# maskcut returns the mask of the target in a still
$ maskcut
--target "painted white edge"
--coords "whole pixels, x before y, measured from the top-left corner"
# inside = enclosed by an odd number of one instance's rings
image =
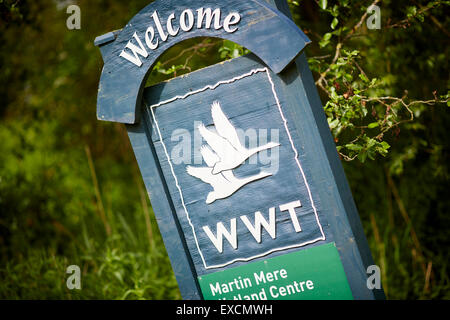
[[[148,106],[152,114],[157,131],[171,170],[172,175],[175,181],[188,222],[192,230],[196,246],[206,270],[210,269],[219,268],[238,262],[245,262],[268,255],[274,252],[300,247],[326,239],[322,226],[319,219],[317,210],[315,206],[311,191],[301,164],[298,158],[299,154],[294,145],[294,143],[288,127],[288,123],[285,117],[277,94],[275,89],[275,85],[272,79],[268,68],[259,68],[228,80],[220,81],[213,85],[208,85],[200,89],[186,93],[185,95],[179,95],[167,100],[162,101],[154,105]],[[174,171],[170,156],[164,143],[157,119],[153,109],[180,99],[185,99],[190,96],[208,90],[213,90],[223,84],[229,84],[242,79],[261,72],[266,72],[268,79],[270,83],[275,100],[286,131],[295,155],[295,160],[302,176],[307,189],[309,198],[315,215],[316,221],[319,227],[322,236],[318,238],[302,243],[283,247],[275,248],[260,254],[246,258],[237,258],[223,264],[207,266],[202,252],[199,246],[196,233],[195,228],[190,219],[189,213],[186,207],[182,191]]]

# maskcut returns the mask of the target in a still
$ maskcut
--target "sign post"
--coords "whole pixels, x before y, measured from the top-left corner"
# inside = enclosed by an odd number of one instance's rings
[[[290,13],[285,0],[234,0],[220,1],[157,0],[138,13],[123,29],[97,38],[105,64],[100,81],[97,113],[100,120],[125,123],[182,295],[186,299],[235,299],[254,300],[277,299],[375,299],[384,297],[383,290],[370,290],[367,286],[367,269],[373,262],[351,194],[303,50],[310,41],[288,17]],[[207,36],[231,40],[249,49],[252,54],[209,67],[145,89],[146,76],[160,55],[175,44],[190,38]]]

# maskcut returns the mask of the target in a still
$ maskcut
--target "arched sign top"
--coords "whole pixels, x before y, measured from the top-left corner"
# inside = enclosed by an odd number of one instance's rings
[[[149,71],[159,57],[172,46],[187,39],[198,37],[213,37],[226,39],[242,45],[251,51],[276,73],[281,72],[305,47],[310,41],[302,31],[287,17],[261,0],[231,0],[227,1],[213,0],[157,0],[146,7],[130,20],[122,31],[109,33],[96,39],[95,44],[101,48],[104,64],[99,86],[98,97],[97,116],[99,120],[118,122],[130,124],[136,123],[139,118],[138,112],[145,83]]]

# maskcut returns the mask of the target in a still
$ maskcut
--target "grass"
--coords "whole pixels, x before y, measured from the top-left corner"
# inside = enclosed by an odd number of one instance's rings
[[[26,156],[18,154],[16,159],[9,157],[13,164],[22,163],[17,172],[13,172],[5,158],[0,189],[0,202],[5,210],[0,220],[0,238],[2,263],[0,267],[0,299],[182,299],[157,225],[156,220],[134,159],[130,159],[121,163],[114,159],[96,159],[88,146],[83,149],[72,149],[70,155],[64,152],[52,154],[51,158],[36,156],[28,151]],[[449,299],[448,254],[443,245],[434,247],[425,241],[427,232],[416,226],[426,225],[420,214],[428,206],[413,208],[405,190],[414,194],[410,181],[395,181],[384,170],[382,165],[375,163],[362,167],[358,163],[346,164],[346,169],[376,265],[381,267],[383,286],[389,299]],[[68,290],[66,286],[66,268],[71,265],[78,265],[82,271],[81,290]],[[32,145],[44,135],[42,123],[38,129],[30,126],[22,133],[30,137]],[[9,139],[7,125],[0,132],[3,139]],[[46,176],[41,173],[58,166],[57,172]],[[19,185],[11,194],[3,186],[9,187]],[[132,155],[131,151],[124,148],[124,153]],[[16,138],[18,130],[12,130]],[[8,154],[6,149],[1,154]]]
[[[62,149],[52,137],[58,136],[58,127],[46,123],[26,124],[15,121],[0,127],[0,138],[10,142],[0,145],[0,212],[0,299],[182,299],[151,207],[131,150],[126,150],[127,155],[122,162],[104,157],[96,161],[90,147]],[[72,264],[81,268],[81,290],[68,290],[66,286],[66,268]]]
[[[26,122],[17,120],[3,123],[0,129],[0,212],[0,299],[182,299],[150,204],[126,134],[122,126],[110,126],[103,134],[115,142],[108,154],[118,154],[117,159],[104,154],[106,145],[77,147],[68,141],[63,148],[57,138],[65,128],[51,120]],[[448,233],[445,227],[448,223],[448,208],[445,204],[446,184],[431,174],[427,167],[411,166],[403,176],[393,177],[385,169],[386,163],[382,160],[363,164],[355,162],[344,165],[375,262],[381,268],[383,286],[389,299],[450,299],[450,281],[448,275]],[[78,265],[82,271],[81,290],[68,290],[66,268],[71,265]]]
[[[445,211],[430,211],[430,205],[425,202],[425,198],[431,202],[435,201],[432,196],[439,198],[439,190],[427,190],[430,194],[423,195],[424,199],[417,200],[417,204],[413,202],[412,198],[417,198],[419,193],[424,194],[423,185],[431,186],[415,167],[416,176],[402,177],[392,177],[390,173],[384,169],[383,163],[374,163],[364,165],[354,163],[346,165],[346,172],[349,179],[375,263],[380,266],[383,288],[388,299],[402,300],[407,299],[450,299],[450,280],[448,274],[448,267],[449,255],[446,245],[446,231],[428,222],[430,216],[434,219],[444,219]],[[424,170],[423,174],[433,179],[429,172]],[[442,221],[436,225],[444,226],[446,221]],[[420,180],[424,184],[416,184]]]
[[[105,229],[104,233],[90,229],[88,221],[82,221],[82,232],[72,243],[68,243],[69,248],[65,248],[66,253],[62,255],[52,249],[34,248],[26,252],[20,253],[0,268],[0,299],[7,299],[153,299],[177,299],[181,298],[159,231],[152,226],[156,224],[151,207],[146,209],[136,210],[133,215],[126,218],[122,213],[108,215],[107,225],[111,229]],[[81,290],[68,290],[66,286],[66,268],[70,265],[78,265],[81,269]]]

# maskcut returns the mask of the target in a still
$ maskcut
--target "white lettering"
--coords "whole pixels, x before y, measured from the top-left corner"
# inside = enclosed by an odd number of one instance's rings
[[[241,17],[239,13],[234,12],[232,13],[231,13],[225,18],[223,26],[225,31],[229,33],[233,33],[238,30],[238,27],[233,28],[233,29],[229,27],[239,23],[241,19]]]
[[[186,9],[181,13],[180,20],[180,26],[183,31],[187,32],[191,30],[193,28],[195,19],[192,10],[188,9]],[[186,15],[188,19],[188,21],[186,21],[186,20]]]
[[[254,223],[251,222],[247,215],[240,216],[240,219],[258,244],[262,242],[262,229],[265,229],[272,239],[276,239],[276,227],[277,223],[275,206],[274,207],[269,208],[269,214],[268,221],[260,211],[254,212]],[[231,226],[229,231],[224,227],[223,222],[217,222],[217,235],[213,234],[208,226],[203,226],[204,231],[219,252],[223,253],[223,237],[225,237],[234,249],[237,250],[237,218],[230,219]],[[288,211],[296,233],[302,231],[295,209],[301,207],[301,202],[298,200],[293,202],[279,206],[281,211]],[[177,146],[172,151],[172,155],[174,159],[182,159],[185,155],[191,152]],[[177,131],[177,136],[171,136],[172,141],[178,141],[183,138],[184,131],[182,130]]]
[[[218,294],[222,294],[221,287],[220,289],[220,285],[217,281],[214,287],[210,282],[210,288],[213,296],[218,293]]]
[[[271,286],[269,289],[270,293],[273,298],[277,298],[279,295],[274,291],[278,288],[275,286]]]
[[[260,212],[255,212],[255,222],[253,226],[246,215],[240,217],[243,222],[258,243],[261,243],[261,226],[268,232],[272,239],[276,239],[276,225],[275,208],[269,208],[269,221],[268,223]]]
[[[295,209],[302,206],[300,202],[301,201],[297,201],[282,205],[279,207],[281,211],[289,211],[290,217],[292,221],[294,228],[296,232],[300,232],[302,231],[296,214]]]
[[[261,283],[272,282],[278,280],[281,278],[286,279],[287,277],[287,271],[284,269],[279,269],[281,270],[276,270],[272,272],[268,272],[264,273],[264,271],[260,271],[260,274],[254,273],[254,277],[257,285]]]
[[[205,26],[206,30],[211,28],[213,17],[214,19],[214,29],[218,30],[222,27],[220,23],[221,13],[220,9],[216,9],[212,12],[211,8],[203,9],[205,8],[201,8],[197,10],[198,14],[198,17],[197,28],[200,29],[203,27],[203,23],[205,19]]]
[[[152,50],[156,49],[157,48],[159,44],[159,40],[157,38],[156,43],[152,43],[153,40],[155,35],[155,32],[153,27],[148,27],[145,34],[145,41],[147,46]],[[151,34],[150,36],[148,35]]]
[[[287,296],[305,292],[307,290],[314,290],[314,285],[313,281],[309,280],[305,281],[293,281],[292,284],[288,284],[284,286],[276,287],[278,286],[272,285],[269,289],[270,294],[273,298],[277,298],[280,296]],[[306,289],[304,286],[306,283]]]
[[[224,226],[222,222],[217,223],[217,237],[213,234],[208,226],[204,226],[203,229],[211,241],[219,252],[222,253],[223,251],[223,235],[235,250],[237,249],[237,227],[236,218],[230,220],[231,226],[231,231],[228,231]]]
[[[152,17],[153,19],[159,34],[162,41],[164,42],[167,40],[168,36],[169,35],[165,34],[159,17],[157,11],[155,11],[152,15]]]
[[[137,32],[135,32],[133,36],[134,39],[138,42],[139,46],[139,47],[132,43],[132,40],[129,41],[125,48],[121,53],[120,56],[131,62],[137,66],[139,67],[143,64],[138,56],[139,55],[140,55],[146,58],[148,57],[148,53],[137,34]],[[132,56],[124,50],[128,48],[133,52],[133,56]]]
[[[191,31],[195,26],[199,29],[209,29],[213,28],[217,31],[223,27],[225,32],[230,33],[235,33],[238,29],[237,24],[243,19],[239,13],[233,12],[227,15],[224,20],[222,26],[221,21],[221,9],[217,8],[213,10],[210,8],[198,8],[195,15],[193,10],[189,9],[185,9],[179,16],[179,27],[173,23],[178,19],[175,13],[171,13],[165,22],[166,31],[164,29],[162,21],[156,9],[151,16],[154,26],[148,26],[145,33],[145,43],[150,50],[156,50],[161,43],[168,40],[169,35],[173,37],[177,36],[181,30],[185,32]],[[132,39],[128,42],[124,49],[119,56],[129,61],[139,67],[143,64],[139,56],[147,58],[148,54],[136,32],[135,32]],[[138,46],[133,42],[133,38],[137,42]],[[131,50],[131,55],[126,49]]]
[[[180,28],[177,28],[176,31],[173,27],[172,21],[175,19],[175,13],[172,13],[169,17],[167,21],[167,30],[170,36],[176,36],[178,33]]]

